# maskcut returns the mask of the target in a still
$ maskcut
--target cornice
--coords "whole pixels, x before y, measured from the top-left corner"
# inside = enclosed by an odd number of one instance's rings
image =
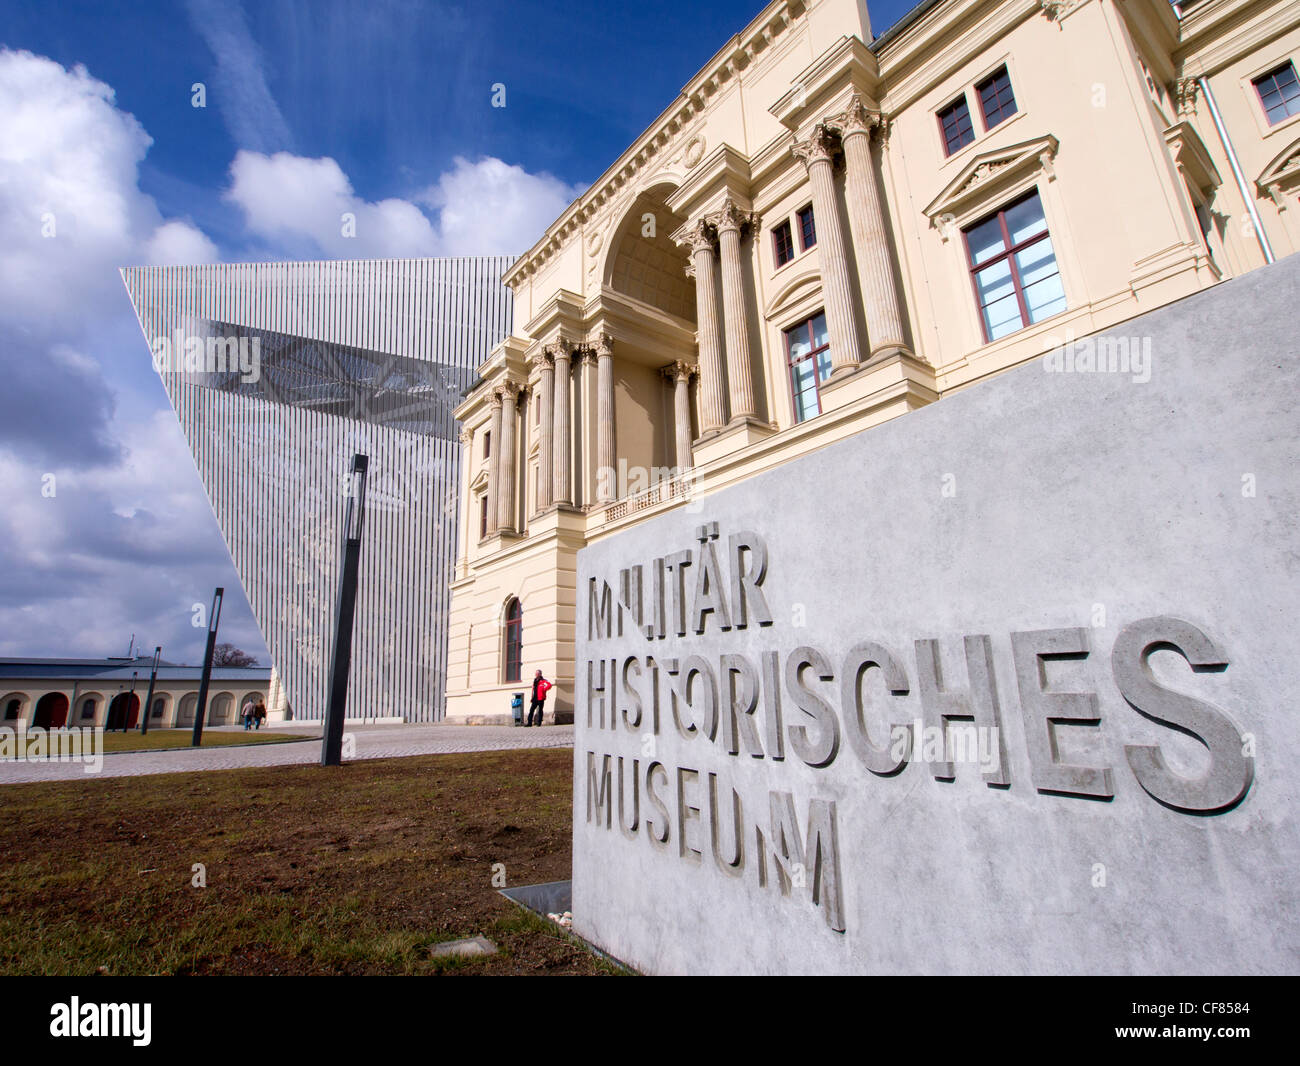
[[[861,40],[852,36],[845,36],[799,74],[793,87],[769,108],[769,112],[788,129],[797,134],[812,118],[825,111],[844,109],[840,100],[848,94],[857,93],[873,102],[880,93],[880,72],[878,60]]]
[[[1286,0],[1275,0],[1271,3],[1244,3],[1240,0],[1213,0],[1189,11],[1179,23],[1180,41],[1172,59],[1181,76],[1211,76],[1254,49],[1300,25],[1300,7]]]
[[[594,220],[600,211],[644,169],[669,154],[669,149],[687,131],[693,132],[698,118],[720,94],[729,91],[744,71],[808,14],[809,0],[773,0],[741,33],[733,36],[683,89],[676,99],[650,126],[549,228],[541,239],[502,276],[505,283],[512,287],[536,273],[586,224]]]
[[[883,90],[880,105],[887,115],[896,115],[930,91],[953,72],[1022,22],[1034,17],[1046,17],[1039,0],[1001,0],[997,3],[967,3],[960,0],[949,0],[930,11],[877,53]]]

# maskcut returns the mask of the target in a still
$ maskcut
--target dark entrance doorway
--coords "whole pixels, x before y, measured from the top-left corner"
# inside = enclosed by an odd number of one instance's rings
[[[140,703],[139,697],[131,693],[119,693],[112,701],[109,707],[105,728],[110,731],[117,729],[127,730],[137,726]]]
[[[69,705],[69,698],[64,693],[48,693],[41,697],[36,706],[33,721],[33,727],[48,729],[63,727],[67,720]]]

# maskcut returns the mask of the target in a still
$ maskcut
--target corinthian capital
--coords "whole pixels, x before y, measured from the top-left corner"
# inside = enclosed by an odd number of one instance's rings
[[[748,226],[753,225],[756,220],[753,213],[743,211],[734,201],[728,198],[721,210],[707,216],[707,221],[711,223],[718,233],[733,231],[740,233]]]
[[[818,123],[807,140],[794,143],[791,148],[792,153],[808,167],[819,161],[832,161],[839,141],[825,123]]]
[[[553,359],[566,358],[570,356],[573,350],[573,344],[562,337],[558,337],[552,342],[543,346],[543,354]]]
[[[605,355],[612,355],[614,343],[612,336],[605,332],[600,332],[588,340],[588,347],[596,356]]]
[[[660,368],[660,372],[668,383],[689,382],[690,378],[698,374],[698,367],[683,360],[677,360],[672,363]]]
[[[850,99],[849,106],[845,111],[826,120],[826,125],[838,131],[842,138],[861,133],[869,134],[874,130],[883,130],[887,122],[880,111],[866,106],[860,96],[855,93]]]
[[[672,238],[677,245],[690,251],[692,255],[702,249],[711,249],[715,238],[714,226],[705,218],[699,218],[691,221],[676,232]]]

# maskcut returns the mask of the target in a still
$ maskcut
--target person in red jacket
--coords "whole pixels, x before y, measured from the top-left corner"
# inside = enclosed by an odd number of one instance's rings
[[[524,723],[526,727],[534,725],[534,711],[536,714],[536,725],[540,727],[543,723],[545,698],[547,693],[553,685],[543,677],[543,672],[539,668],[535,673],[532,685],[532,697],[527,719]]]

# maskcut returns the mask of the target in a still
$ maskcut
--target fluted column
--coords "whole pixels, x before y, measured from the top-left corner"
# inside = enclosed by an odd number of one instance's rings
[[[736,204],[728,199],[723,209],[708,218],[717,231],[721,258],[725,344],[731,419],[755,418],[756,413],[750,356],[749,335],[741,258],[742,230],[751,224],[753,216],[740,210]]]
[[[518,385],[509,381],[499,388],[501,399],[501,448],[497,502],[497,525],[501,532],[516,532],[516,438]]]
[[[571,347],[567,342],[559,341],[547,347],[554,360],[554,420],[553,439],[554,445],[552,503],[571,506],[573,502],[571,480],[571,437],[570,414],[571,384]]]
[[[663,369],[664,375],[674,387],[674,398],[675,458],[678,471],[685,471],[693,466],[690,400],[689,393],[689,378],[696,373],[696,368],[680,360]]]
[[[537,494],[537,510],[542,510],[550,506],[553,501],[554,455],[554,367],[551,355],[545,350],[535,357],[534,364],[539,372],[538,393],[540,402],[539,429],[539,474]]]
[[[502,450],[502,400],[498,390],[494,390],[490,401],[491,411],[489,430],[490,451],[489,460],[489,472],[487,492],[488,534],[493,535],[498,530],[498,499],[500,479],[500,466]]]
[[[811,186],[816,222],[824,301],[831,344],[832,374],[854,368],[861,362],[861,350],[853,310],[852,288],[844,238],[844,227],[835,191],[832,167],[834,140],[829,130],[819,123],[808,141],[796,143],[791,150],[807,167]]]
[[[613,363],[613,339],[605,334],[600,334],[594,345],[597,367],[597,503],[605,504],[613,502],[617,496],[616,485],[616,438]]]
[[[871,152],[871,130],[882,126],[884,120],[880,114],[866,109],[855,95],[847,112],[837,118],[846,160],[846,191],[860,286],[863,297],[871,355],[907,348],[903,327],[902,303],[896,282],[888,235],[888,227]]]
[[[719,342],[718,313],[718,293],[714,270],[713,227],[701,218],[690,224],[682,232],[676,243],[691,250],[697,297],[697,333],[700,361],[701,433],[711,433],[720,429],[728,422],[727,401],[723,389],[723,360]]]

